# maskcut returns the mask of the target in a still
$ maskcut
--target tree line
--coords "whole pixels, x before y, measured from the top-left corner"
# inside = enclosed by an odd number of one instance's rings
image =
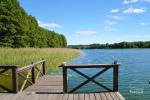
[[[136,42],[124,42],[109,44],[110,43],[102,44],[97,44],[83,45],[71,45],[67,46],[70,48],[79,49],[113,49],[128,48],[150,48],[150,41],[138,41]]]
[[[35,17],[32,16],[27,14],[25,11],[20,5],[18,1],[19,0],[0,0],[0,47],[10,47],[14,48],[27,47],[41,47],[39,48],[48,47],[67,47],[67,42],[65,36],[61,34],[43,28],[39,26],[37,21]]]

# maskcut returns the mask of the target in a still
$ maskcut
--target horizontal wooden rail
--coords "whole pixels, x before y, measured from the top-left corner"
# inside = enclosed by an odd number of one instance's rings
[[[41,60],[41,61],[33,63],[29,65],[19,68],[18,67],[18,72],[20,72],[25,70],[30,69],[34,67],[39,64],[43,64],[41,63],[45,62],[45,60]]]
[[[1,70],[2,68],[2,72],[0,69],[0,74],[0,75],[4,73],[10,69],[12,70],[12,82],[13,88],[14,89],[10,90],[5,87],[1,85],[0,84],[0,88],[1,88],[9,92],[17,93],[19,91],[23,91],[25,88],[27,83],[32,84],[34,84],[39,77],[45,75],[45,61],[43,58],[41,61],[33,63],[35,62],[32,62],[32,64],[22,67],[20,67],[16,65],[11,66],[7,65],[1,66],[0,67]],[[22,83],[21,88],[19,88],[18,81],[19,83],[18,77],[22,77],[20,78],[24,79],[23,84]],[[36,73],[37,70],[37,75]],[[31,79],[30,77],[31,75]]]
[[[63,91],[64,93],[68,92],[72,92],[70,93],[74,92],[86,84],[90,82],[92,82],[99,86],[100,87],[101,87],[109,91],[118,91],[118,77],[119,65],[121,65],[116,62],[118,61],[114,61],[114,63],[112,64],[88,64],[72,65],[66,65],[66,63],[63,63],[63,64],[58,67],[61,67],[63,70],[62,69],[63,73]],[[68,91],[67,75],[67,69],[70,69],[82,76],[87,79],[87,80],[76,87],[70,91]],[[113,90],[110,89],[105,86],[99,82],[98,83],[95,79],[99,76],[111,68],[113,68]],[[83,73],[79,70],[77,70],[81,68],[103,68],[103,70],[102,70],[94,75],[95,76],[90,77],[87,75]]]
[[[119,64],[88,64],[74,65],[67,65],[63,64],[58,67],[60,67],[73,68],[94,68],[107,67],[113,67],[121,65]]]

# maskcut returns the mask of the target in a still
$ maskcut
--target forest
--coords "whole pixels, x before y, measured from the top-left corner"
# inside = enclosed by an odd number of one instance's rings
[[[102,44],[97,44],[83,45],[71,45],[67,46],[70,48],[79,49],[114,49],[129,48],[150,48],[150,41],[138,41],[136,42],[124,42],[109,44],[110,43]]]
[[[7,47],[16,48],[35,47],[39,48],[54,47],[67,47],[67,41],[64,35],[45,29],[39,26],[37,21],[36,18],[26,13],[26,12],[20,5],[18,1],[19,0],[0,0],[0,47]]]

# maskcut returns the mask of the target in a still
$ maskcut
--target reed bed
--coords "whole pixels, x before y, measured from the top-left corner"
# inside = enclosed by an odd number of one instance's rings
[[[11,48],[0,48],[0,65],[19,65],[21,67],[27,65],[32,63],[30,62],[35,62],[41,60],[43,57],[46,61],[46,66],[49,68],[54,68],[61,64],[63,62],[69,61],[70,60],[78,56],[80,52],[79,50],[64,48],[19,48],[15,49]]]

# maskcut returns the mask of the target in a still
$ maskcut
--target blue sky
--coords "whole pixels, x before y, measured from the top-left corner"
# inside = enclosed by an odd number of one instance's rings
[[[38,20],[39,26],[40,26],[47,29],[56,31],[57,32],[65,35],[69,44],[81,44],[102,43],[111,43],[125,41],[146,41],[150,40],[150,0],[19,0],[21,5],[26,11],[29,14],[33,16]]]

